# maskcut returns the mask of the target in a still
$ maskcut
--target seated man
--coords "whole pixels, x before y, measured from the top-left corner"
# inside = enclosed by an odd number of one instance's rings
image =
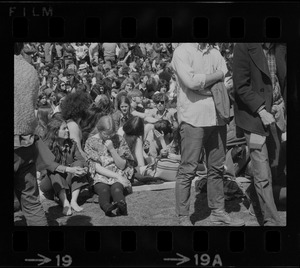
[[[172,108],[168,109],[166,106],[169,100],[166,94],[160,93],[156,93],[158,94],[153,95],[153,102],[154,102],[156,107],[153,110],[152,108],[149,112],[149,115],[154,118],[161,120],[163,119],[168,120],[172,125],[174,121],[176,121],[174,114],[176,113],[176,109]]]

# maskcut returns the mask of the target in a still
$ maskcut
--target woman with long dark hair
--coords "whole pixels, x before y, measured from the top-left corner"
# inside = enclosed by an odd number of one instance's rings
[[[126,95],[120,95],[122,94],[118,95],[117,96],[116,100],[117,104],[117,109],[112,115],[115,124],[116,130],[117,130],[125,124],[128,119],[132,117],[130,108],[131,106],[130,101]]]
[[[66,121],[62,117],[57,115],[48,122],[47,128],[47,132],[44,138],[44,141],[54,156],[54,167],[52,170],[48,169],[41,179],[40,188],[43,192],[54,192],[59,199],[63,208],[63,215],[72,215],[72,209],[76,211],[80,211],[84,209],[77,204],[77,200],[80,190],[83,186],[88,185],[87,179],[86,177],[88,166],[78,149],[76,142],[69,137],[69,133]],[[69,202],[67,195],[67,190],[71,196],[71,201]]]

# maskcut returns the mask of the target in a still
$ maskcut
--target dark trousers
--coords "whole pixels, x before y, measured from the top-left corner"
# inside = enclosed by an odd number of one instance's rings
[[[35,152],[36,152],[34,144],[28,147],[21,147],[15,150],[14,151],[14,187],[15,193],[20,203],[22,211],[26,220],[28,226],[48,226],[47,220],[42,206],[39,197],[39,193],[36,175],[36,166],[34,161],[36,157]]]
[[[124,187],[121,183],[117,182],[111,185],[106,184],[101,182],[98,183],[94,185],[94,190],[97,195],[98,193],[99,204],[101,208],[105,213],[112,200],[115,202],[118,202],[122,200],[125,201],[124,191]]]
[[[182,123],[180,127],[181,145],[181,163],[177,175],[175,188],[176,208],[175,210],[177,215],[189,215],[191,183],[196,174],[199,159],[203,145],[206,154],[207,172],[207,190],[208,206],[212,209],[219,211],[224,210],[224,202],[223,179],[224,167],[226,151],[226,126],[199,127],[195,127],[186,123]]]
[[[89,184],[88,183],[86,176],[82,177],[78,177],[73,175],[73,174],[68,173],[62,174],[58,172],[50,173],[52,172],[47,172],[47,174],[43,177],[41,181],[40,186],[41,191],[46,192],[53,191],[53,189],[56,195],[63,189],[67,190],[71,190],[71,192],[82,187]],[[72,166],[83,166],[81,161],[75,161],[75,162],[70,165]]]
[[[274,163],[274,158],[276,158],[278,153],[274,154],[274,147],[269,147],[273,144],[272,140],[274,139],[272,136],[273,131],[271,131],[271,135],[266,138],[266,142],[262,146],[261,150],[255,149],[250,149],[250,156],[253,169],[254,185],[258,198],[262,214],[264,219],[264,223],[269,222],[280,223],[280,219],[274,200],[273,192],[272,187],[272,176],[270,163]],[[248,147],[250,148],[250,132],[244,131]]]

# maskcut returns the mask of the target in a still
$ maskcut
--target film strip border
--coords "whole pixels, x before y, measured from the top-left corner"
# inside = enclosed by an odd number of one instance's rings
[[[254,41],[263,38],[272,41],[287,39],[292,27],[298,28],[281,19],[289,13],[292,6],[273,3],[271,9],[269,4],[261,4],[259,8],[253,9],[255,13],[249,11],[249,4],[241,4],[233,3],[226,5],[215,3],[211,6],[207,3],[173,3],[169,2],[141,4],[120,2],[116,4],[108,3],[93,3],[83,4],[75,1],[71,4],[62,2],[58,4],[29,4],[25,5],[15,4],[7,4],[3,6],[1,13],[3,18],[8,18],[1,23],[6,35],[14,38],[33,39],[55,38],[55,40],[84,38],[86,40],[105,39],[106,41],[120,39],[127,41],[137,39],[141,41],[153,39],[158,41],[166,39],[171,40],[213,39],[217,37],[221,40],[234,39],[238,42],[246,39]],[[290,13],[288,18],[296,20],[297,14]]]
[[[156,42],[173,41],[178,42],[206,40],[220,42],[270,41],[275,42],[288,42],[289,46],[288,60],[289,70],[288,84],[295,90],[299,87],[300,70],[299,65],[299,48],[300,24],[299,19],[300,9],[298,3],[263,3],[259,5],[231,3],[224,5],[220,3],[145,3],[85,3],[75,2],[71,4],[65,3],[6,3],[0,5],[0,30],[4,37],[3,44],[16,41],[77,41],[77,40],[105,42],[120,40],[127,42],[158,41]],[[233,230],[226,228],[205,228],[122,227],[86,227],[54,228],[50,229],[10,227],[1,231],[0,248],[0,266],[31,266],[35,265],[54,266],[126,266],[168,266],[175,265],[208,266],[226,265],[237,266],[294,266],[299,265],[300,237],[298,221],[293,221],[296,217],[290,217],[296,212],[291,209],[288,213],[288,228],[250,228]],[[295,197],[297,188],[289,187],[288,205],[293,201],[289,196]],[[297,111],[298,97],[290,94],[289,99]],[[289,140],[293,144],[299,141],[291,136]]]
[[[129,228],[107,227],[91,230],[85,230],[74,227],[61,230],[45,231],[36,236],[32,230],[22,231],[13,231],[11,241],[8,247],[13,249],[14,254],[7,256],[9,263],[14,266],[34,264],[26,261],[36,259],[40,255],[40,260],[47,258],[50,266],[58,266],[59,262],[63,266],[73,265],[78,266],[105,266],[109,264],[116,266],[141,266],[152,265],[163,266],[179,264],[180,262],[193,266],[215,266],[242,265],[252,266],[258,264],[262,267],[271,265],[286,266],[287,258],[296,260],[294,254],[282,245],[292,243],[291,239],[283,236],[279,230],[267,230],[253,237],[253,230],[229,230],[225,228],[221,231],[216,229],[204,230],[184,228],[179,228],[174,231],[160,226],[156,231],[148,227],[141,228],[137,227],[133,230]]]

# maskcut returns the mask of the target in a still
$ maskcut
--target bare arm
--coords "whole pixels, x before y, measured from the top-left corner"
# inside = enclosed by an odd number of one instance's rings
[[[114,148],[110,150],[110,152],[112,156],[117,167],[122,170],[126,167],[126,160],[120,157],[120,156]]]
[[[137,116],[145,120],[145,122],[151,123],[155,123],[159,120],[157,119],[156,119],[145,113],[138,112],[136,111],[132,111],[131,114],[135,116]]]
[[[70,122],[69,121],[68,126],[70,137],[72,139],[75,141],[80,152],[85,159],[87,159],[86,153],[83,150],[81,146],[81,131],[78,126],[75,122]]]
[[[95,166],[96,172],[100,174],[109,178],[116,178],[120,175],[102,166],[98,163],[95,163]]]
[[[136,144],[135,151],[135,155],[137,159],[138,165],[139,166],[145,166],[145,163],[143,153],[143,144],[141,138],[138,138]]]
[[[117,167],[122,170],[126,167],[126,160],[121,157],[115,149],[111,140],[106,140],[104,144],[110,152],[112,156]]]

